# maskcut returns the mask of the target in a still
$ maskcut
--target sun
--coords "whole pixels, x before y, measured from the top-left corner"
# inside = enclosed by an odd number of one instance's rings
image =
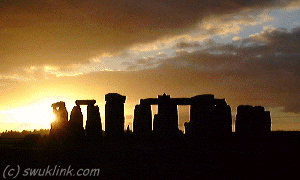
[[[54,119],[54,114],[53,116],[51,105],[53,102],[49,100],[45,101],[43,101],[38,103],[23,107],[20,107],[12,110],[12,111],[15,121],[22,123],[27,123],[31,124],[35,127],[45,128],[48,129],[51,127],[51,123]]]
[[[21,128],[22,129],[18,128],[20,130],[46,129],[50,129],[51,128],[51,124],[55,119],[51,105],[56,102],[61,101],[61,100],[65,102],[68,112],[70,112],[73,105],[75,101],[67,98],[59,97],[46,97],[31,102],[25,105],[8,109],[0,112],[7,114],[6,115],[6,119],[10,122],[8,123],[21,124],[19,125],[23,124],[27,125]]]
[[[53,102],[51,101],[47,101],[38,104],[34,106],[31,106],[31,116],[29,116],[30,120],[28,119],[29,122],[31,120],[32,123],[35,123],[40,124],[44,126],[49,126],[49,129],[51,123],[54,119],[54,113],[53,115],[51,105]]]

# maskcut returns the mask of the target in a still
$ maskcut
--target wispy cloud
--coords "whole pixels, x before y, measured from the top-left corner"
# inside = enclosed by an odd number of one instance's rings
[[[257,23],[257,21],[250,18],[243,17],[239,20],[235,15],[226,20],[218,20],[215,22],[205,22],[205,18],[215,16],[215,17],[247,11],[257,11],[279,7],[287,7],[292,1],[280,1],[266,0],[258,1],[254,0],[245,2],[232,0],[226,1],[211,1],[209,2],[200,0],[184,1],[152,1],[134,2],[125,0],[116,2],[111,0],[97,1],[88,0],[86,1],[72,0],[62,1],[55,0],[51,1],[34,1],[25,0],[21,1],[0,1],[1,10],[0,14],[1,20],[0,37],[2,41],[0,45],[1,53],[1,61],[0,74],[7,74],[17,67],[43,66],[45,65],[62,67],[74,64],[83,64],[90,63],[90,58],[108,54],[113,55],[121,52],[135,45],[151,43],[162,38],[170,38],[186,34],[199,26],[214,34],[232,32],[239,26],[235,23],[246,24],[250,22]],[[263,15],[259,15],[253,19],[259,19],[264,22],[270,18]],[[227,24],[222,29],[222,22]]]

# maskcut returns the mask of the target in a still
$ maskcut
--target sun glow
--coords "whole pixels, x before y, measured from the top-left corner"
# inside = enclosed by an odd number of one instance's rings
[[[6,121],[6,123],[22,124],[26,124],[26,126],[22,126],[22,128],[17,128],[20,130],[30,130],[43,128],[44,129],[50,129],[51,127],[51,123],[54,119],[54,114],[53,114],[51,105],[56,102],[60,101],[61,100],[66,102],[66,104],[68,112],[70,112],[70,108],[74,101],[72,100],[60,97],[48,97],[46,98],[42,98],[26,105],[21,106],[4,110],[0,111],[0,114],[5,115],[4,118]]]
[[[49,129],[52,121],[54,120],[54,114],[53,116],[51,105],[54,102],[47,101],[43,101],[33,105],[15,108],[13,109],[5,110],[5,112],[9,114],[8,117],[10,121],[10,122],[19,123],[26,123],[33,124],[36,128],[37,124],[41,128],[45,128]]]

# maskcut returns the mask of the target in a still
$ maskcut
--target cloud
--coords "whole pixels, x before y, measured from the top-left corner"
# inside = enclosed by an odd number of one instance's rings
[[[38,96],[54,95],[63,96],[72,95],[72,97],[88,99],[96,99],[98,104],[104,109],[104,95],[107,93],[116,92],[121,94],[127,96],[125,107],[129,119],[135,105],[139,103],[139,99],[148,98],[154,98],[163,93],[169,94],[173,97],[190,97],[201,94],[214,94],[216,98],[226,98],[227,103],[232,107],[233,113],[237,106],[242,104],[261,105],[268,108],[273,107],[282,107],[282,111],[297,113],[300,112],[299,82],[300,76],[299,70],[300,66],[299,42],[300,38],[299,34],[300,28],[295,28],[289,31],[283,29],[267,28],[262,32],[245,39],[238,39],[239,43],[234,42],[227,44],[216,43],[211,40],[207,40],[204,44],[205,49],[199,49],[199,50],[164,59],[154,57],[134,60],[134,62],[123,62],[123,65],[128,67],[129,71],[110,71],[92,72],[75,76],[61,77],[45,80],[39,79],[34,82],[23,83],[17,81],[9,86],[0,86],[0,96],[3,102],[1,106],[6,106],[17,103],[19,99],[26,99]],[[10,80],[2,76],[0,83],[11,83]],[[40,70],[48,70],[55,71],[56,67],[49,66]],[[147,66],[153,63],[153,66]]]
[[[202,46],[197,42],[191,42],[193,43],[187,42],[180,42],[178,43],[177,43],[175,47],[179,49],[188,48],[199,48]]]
[[[160,51],[157,55],[157,57],[163,58],[167,57],[167,54],[166,53],[162,51],[161,53]]]
[[[146,57],[148,58],[143,58],[137,59],[133,62],[124,61],[121,65],[126,66],[127,66],[126,70],[140,70],[146,68],[151,68],[160,63],[160,61],[159,61],[154,57]]]
[[[285,10],[292,11],[298,9],[299,9],[300,5],[300,2],[298,1],[292,1],[289,5],[282,9]]]
[[[81,64],[90,64],[93,57],[112,56],[125,52],[128,48],[148,43],[150,49],[158,50],[151,42],[164,38],[170,38],[183,36],[193,31],[206,30],[207,35],[225,35],[232,32],[238,32],[242,27],[269,21],[271,17],[260,14],[264,10],[269,10],[276,7],[288,7],[292,1],[292,7],[296,6],[293,1],[262,0],[244,1],[233,0],[223,1],[165,1],[149,0],[138,2],[126,0],[122,1],[105,0],[101,1],[86,0],[88,1],[70,0],[65,1],[51,0],[32,1],[26,0],[20,1],[12,0],[10,1],[0,1],[0,15],[1,19],[0,36],[1,40],[0,49],[0,73],[2,77],[1,82],[6,84],[19,78],[36,79],[40,77],[51,77],[58,72],[79,72]],[[135,71],[123,72],[94,72],[71,77],[62,77],[45,81],[58,89],[64,89],[66,84],[70,84],[70,89],[80,90],[84,93],[88,89],[93,92],[119,92],[125,95],[130,95],[135,99],[154,97],[165,92],[176,97],[187,97],[204,93],[211,93],[221,98],[227,98],[231,104],[236,105],[247,103],[256,103],[269,106],[283,106],[286,111],[299,112],[300,100],[298,96],[299,84],[299,27],[289,31],[282,29],[269,28],[260,33],[227,45],[217,43],[209,39],[203,43],[203,49],[191,52],[181,50],[177,51],[177,56],[165,59],[138,59],[134,62],[126,62],[122,64]],[[187,41],[177,44],[179,49],[193,46]],[[1,92],[7,93],[18,85],[11,87],[1,86]],[[8,100],[8,96],[2,95],[3,101]],[[32,87],[26,85],[20,91]],[[15,89],[12,95],[19,94]],[[257,12],[258,16],[253,16],[253,12]],[[142,47],[135,49],[143,51]]]
[[[109,0],[99,1],[88,0],[86,1],[72,0],[62,1],[54,0],[50,1],[46,0],[37,1],[27,0],[19,1],[14,0],[10,1],[0,1],[1,10],[0,14],[1,20],[0,37],[2,41],[0,46],[1,62],[3,64],[0,69],[0,73],[10,73],[11,70],[17,67],[44,66],[44,65],[57,66],[64,66],[74,64],[79,64],[90,63],[90,58],[106,53],[111,54],[115,54],[124,50],[136,44],[149,43],[163,37],[171,37],[183,34],[195,27],[204,18],[211,15],[222,16],[222,15],[240,12],[244,10],[255,9],[255,10],[276,7],[285,7],[292,1],[275,1],[271,0],[259,1],[254,0],[245,2],[236,0],[222,1],[210,1],[210,2],[198,0],[187,1],[162,1],[150,0],[141,2],[137,2],[129,0],[119,1],[113,1]]]
[[[190,52],[184,49],[178,49],[177,51],[176,49],[175,55],[178,56],[183,56],[188,54]]]
[[[242,31],[244,27],[248,26],[252,26],[268,22],[274,19],[274,18],[267,14],[258,11],[261,11],[257,9],[252,9],[252,10],[239,13],[240,14],[234,14],[224,15],[221,17],[209,17],[207,18],[202,22],[198,25],[198,29],[202,34],[206,34],[207,36],[212,35],[217,35],[226,36],[232,34],[236,34],[241,31]]]
[[[155,78],[149,82],[157,82],[160,87],[165,86],[173,93],[177,94],[176,90],[190,94],[194,94],[198,92],[212,93],[225,98],[234,106],[242,104],[248,104],[261,105],[271,107],[284,107],[283,111],[300,113],[300,103],[299,91],[300,85],[299,81],[300,77],[300,55],[299,50],[300,44],[299,28],[297,27],[289,31],[282,29],[266,29],[260,33],[245,39],[239,40],[243,43],[239,45],[231,44],[223,44],[207,43],[208,47],[204,50],[200,50],[188,53],[181,53],[174,57],[169,58],[162,61],[157,68],[148,71],[144,70],[140,73],[146,74],[152,72],[147,77]],[[151,90],[155,89],[154,84],[151,84]]]
[[[238,36],[235,36],[231,39],[234,41],[238,41],[242,40],[242,38]]]

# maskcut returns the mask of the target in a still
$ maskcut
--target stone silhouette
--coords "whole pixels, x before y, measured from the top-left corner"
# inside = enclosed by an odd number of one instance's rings
[[[86,135],[88,139],[92,142],[100,142],[102,139],[102,126],[100,114],[99,108],[100,107],[89,104],[87,107],[87,113],[86,130]]]
[[[99,107],[94,105],[96,102],[96,100],[76,100],[75,102],[78,107],[81,105],[87,105],[87,118],[85,131],[86,133],[86,137],[92,142],[101,141],[102,137],[102,127],[100,114],[99,109]]]
[[[124,133],[124,125],[125,121],[124,114],[124,105],[126,98],[127,97],[116,93],[110,93],[105,95],[105,99],[106,103],[105,108],[105,135],[108,136],[114,137],[118,136],[122,136]]]
[[[72,138],[83,138],[85,135],[83,127],[83,115],[80,106],[76,105],[77,106],[74,106],[71,112],[69,124],[69,133],[70,133]]]
[[[65,125],[68,121],[68,113],[65,106],[65,102],[61,101],[59,102],[54,103],[50,106],[53,108],[54,119],[55,118],[54,120],[51,124],[51,129],[56,130]]]
[[[169,95],[163,94],[162,96],[158,96],[158,113],[155,115],[153,123],[153,131],[159,133],[175,133],[179,131],[178,124],[178,113],[177,106],[176,102],[171,99]]]
[[[269,111],[265,111],[264,107],[260,106],[242,105],[241,105],[237,107],[237,111],[235,129],[236,133],[242,134],[240,133],[246,134],[257,133],[270,132],[271,130],[271,118],[270,113]]]
[[[232,121],[231,110],[230,106],[226,103],[225,99],[214,99],[214,95],[199,95],[191,98],[190,117],[190,122],[185,123],[185,134],[193,136],[207,136],[224,135],[229,135],[232,131]]]
[[[87,138],[90,142],[98,144],[102,141],[102,127],[99,109],[99,107],[94,105],[96,102],[96,100],[76,100],[75,102],[76,106],[74,106],[71,112],[70,119],[68,122],[68,113],[65,106],[65,103],[61,101],[56,103],[52,104],[53,110],[54,115],[55,113],[55,119],[51,126],[50,135],[54,137],[60,141],[69,141],[73,142],[83,140]],[[84,131],[83,124],[83,115],[81,110],[80,105],[87,105],[87,118],[86,127]]]
[[[144,135],[150,134],[152,131],[152,118],[151,105],[149,104],[141,104],[135,106],[134,115],[133,126],[133,130],[135,134]]]
[[[229,137],[232,133],[232,122],[231,107],[226,103],[225,99],[215,99],[214,95],[210,94],[199,95],[189,98],[171,98],[170,95],[163,94],[155,98],[140,99],[140,104],[135,106],[133,124],[133,131],[134,137],[140,136],[140,139],[152,137],[153,133],[157,137],[167,136],[176,138],[183,133],[179,130],[178,115],[178,105],[190,105],[190,121],[185,123],[185,136],[195,140],[200,139],[223,139]],[[66,136],[72,139],[87,139],[91,142],[102,142],[103,136],[102,126],[99,107],[95,106],[96,100],[76,100],[70,116],[70,120],[68,122],[68,114],[65,105],[62,101],[52,104],[55,119],[51,125],[50,135],[55,135],[58,137]],[[236,134],[246,134],[267,132],[271,131],[271,119],[269,111],[265,111],[264,107],[260,106],[241,105],[237,107],[236,124]],[[131,134],[131,131],[128,126],[126,133],[124,129],[125,120],[124,115],[124,104],[127,97],[116,93],[110,93],[105,95],[105,137],[122,137],[126,134]],[[85,130],[83,126],[83,117],[80,105],[87,105],[87,118]],[[158,112],[154,115],[153,122],[152,117],[151,105],[158,105]]]
[[[51,127],[49,135],[51,138],[56,139],[59,141],[63,141],[62,140],[66,135],[66,130],[68,123],[68,113],[65,106],[65,102],[61,101],[59,102],[54,103],[50,106],[53,108],[54,119],[52,123],[51,122]]]
[[[170,95],[163,94],[158,96],[158,98],[154,98],[142,99],[140,101],[140,105],[136,105],[133,124],[133,132],[136,134],[149,134],[152,129],[152,118],[151,105],[158,105],[158,114],[154,115],[153,124],[153,132],[157,134],[176,134],[180,132],[178,125],[178,112],[177,105],[188,105],[189,103],[188,98],[170,98]]]
[[[300,136],[299,132],[274,132],[261,135],[261,133],[271,131],[271,121],[270,112],[265,110],[263,106],[256,106],[242,105],[237,108],[236,127],[236,133],[232,131],[232,121],[231,108],[224,99],[216,99],[214,95],[208,94],[199,95],[188,98],[173,98],[169,95],[164,94],[154,98],[140,99],[140,104],[135,106],[133,124],[133,133],[129,126],[124,131],[124,105],[126,97],[116,93],[105,94],[105,118],[106,130],[102,138],[102,128],[99,107],[95,106],[96,100],[76,100],[76,104],[73,108],[68,122],[68,114],[63,101],[52,104],[55,119],[51,126],[51,133],[58,137],[67,137],[65,138],[56,138],[52,146],[47,145],[44,156],[41,149],[35,149],[28,154],[28,148],[39,147],[44,138],[28,136],[24,141],[26,149],[22,152],[20,148],[10,148],[4,149],[1,145],[2,155],[1,164],[17,164],[16,160],[22,157],[22,166],[29,167],[33,164],[39,167],[43,167],[47,164],[62,165],[72,165],[72,169],[83,168],[87,170],[97,167],[101,168],[101,174],[104,179],[120,179],[120,177],[130,178],[135,177],[142,179],[150,175],[150,179],[169,178],[192,179],[197,176],[206,179],[254,179],[258,177],[268,177],[278,169],[281,174],[283,169],[292,168],[288,175],[298,171],[300,149],[297,145]],[[178,128],[178,105],[190,105],[190,121],[185,123],[185,135]],[[87,105],[87,121],[84,131],[82,109],[82,105]],[[158,105],[158,111],[152,120],[151,105]],[[245,133],[252,134],[259,134],[259,136],[244,136]],[[101,144],[95,144],[92,142],[99,142],[100,139]],[[9,153],[14,150],[14,154]]]
[[[200,95],[190,98],[172,98],[168,95],[164,94],[159,96],[156,98],[140,99],[140,105],[136,105],[134,113],[133,132],[136,134],[149,133],[152,125],[151,121],[152,117],[151,109],[151,105],[158,105],[158,113],[154,116],[153,125],[153,132],[158,133],[165,133],[169,134],[175,133],[179,131],[178,124],[178,112],[177,105],[190,105],[190,122],[185,123],[185,131],[188,136],[197,136],[210,135],[208,136],[217,135],[229,135],[232,131],[232,121],[231,110],[230,106],[226,103],[225,99],[214,99],[214,95]]]

